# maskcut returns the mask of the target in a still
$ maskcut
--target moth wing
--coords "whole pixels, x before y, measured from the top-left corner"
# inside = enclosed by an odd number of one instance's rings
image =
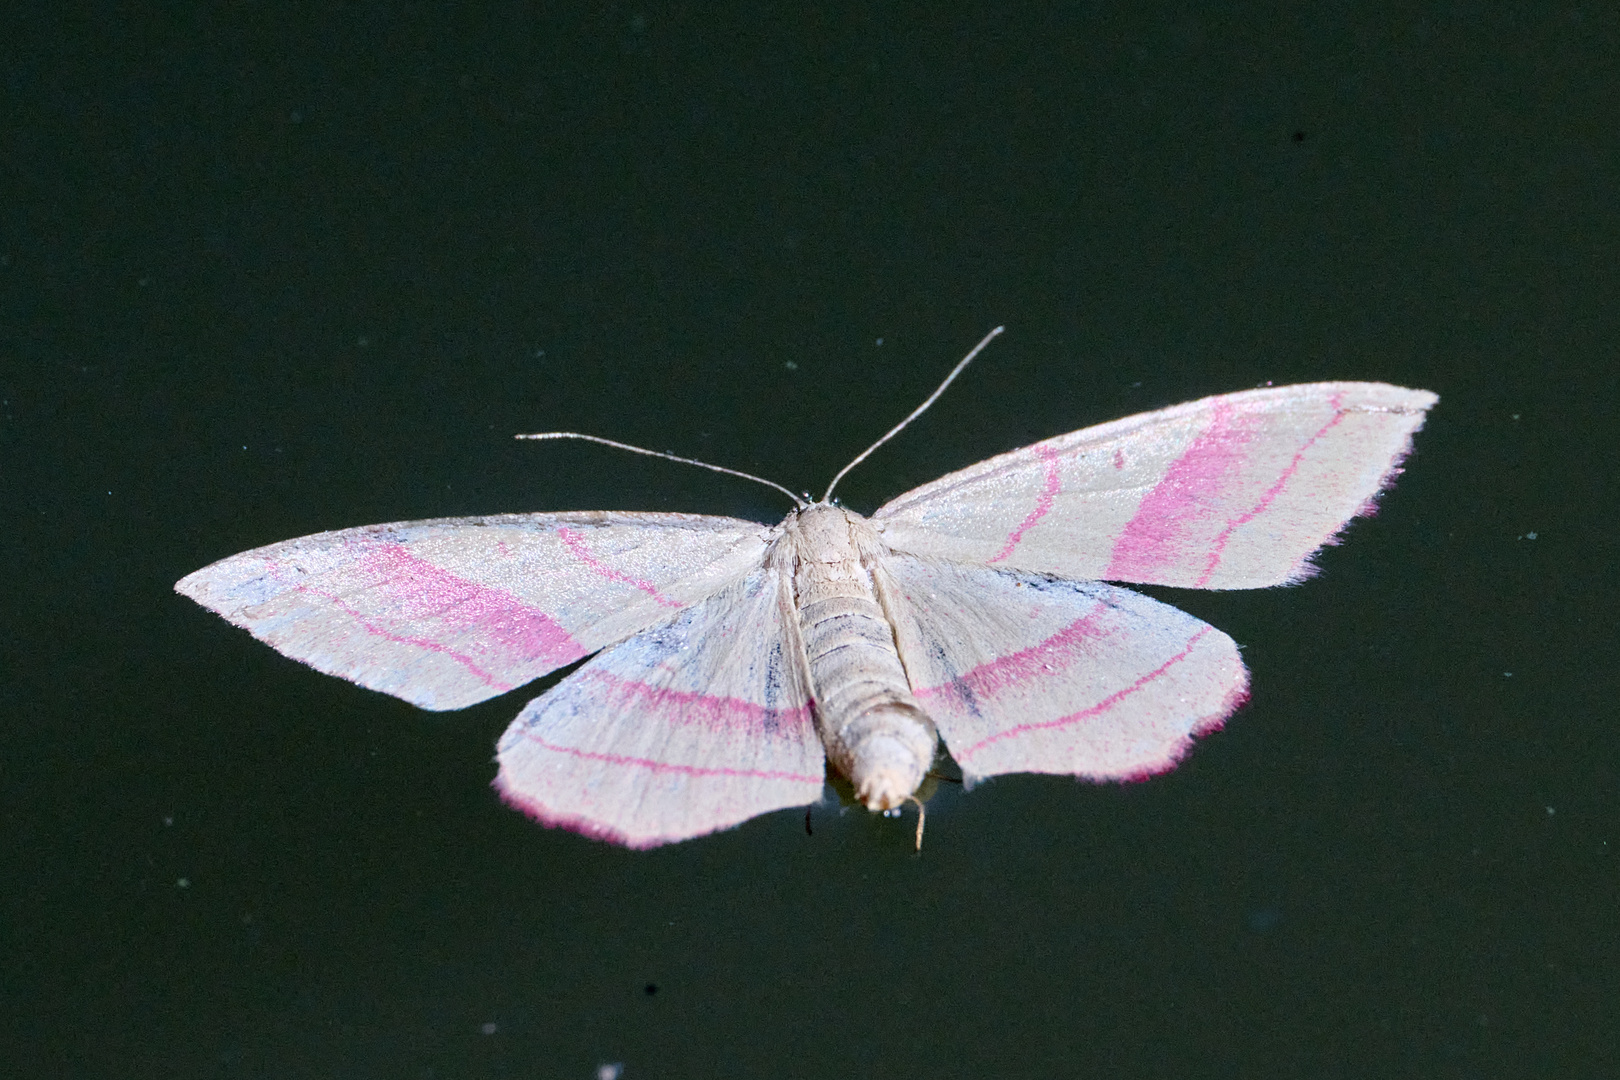
[[[809,692],[785,577],[773,569],[756,571],[663,623],[605,651],[527,706],[499,740],[497,787],[507,801],[540,821],[636,848],[651,847],[719,830],[772,810],[815,802],[824,790],[825,758],[812,718]]]
[[[892,549],[912,554],[1078,578],[1218,589],[1248,588],[1289,583],[1311,576],[1310,557],[1353,517],[1371,512],[1375,495],[1392,480],[1436,394],[1382,384],[1337,382],[1262,389],[1212,397],[1072,432],[977,463],[900,496],[879,509],[870,519]]]
[[[663,620],[759,566],[773,531],[757,523],[710,516],[587,512],[502,515],[403,522],[321,533],[250,550],[212,564],[180,580],[175,588],[290,657],[326,672],[433,710],[461,708],[500,694]]]
[[[1175,608],[1117,586],[894,555],[882,561],[881,571],[901,655],[916,699],[932,717],[967,779],[1011,772],[1065,773],[1096,780],[1137,778],[1171,769],[1198,736],[1218,727],[1246,697],[1247,675],[1234,642],[1219,630]]]

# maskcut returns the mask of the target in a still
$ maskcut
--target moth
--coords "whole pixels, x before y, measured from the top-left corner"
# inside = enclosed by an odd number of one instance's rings
[[[796,504],[777,526],[719,516],[622,512],[528,513],[413,521],[320,533],[235,554],[181,579],[175,588],[293,659],[432,711],[464,708],[596,655],[525,707],[498,742],[496,786],[504,799],[541,822],[639,849],[690,838],[822,798],[829,761],[869,810],[891,812],[915,797],[943,741],[968,781],[1022,771],[1099,780],[1141,778],[1167,770],[1246,699],[1248,676],[1234,640],[1207,623],[1113,582],[1205,589],[1247,589],[1295,583],[1313,574],[1312,558],[1393,479],[1436,394],[1371,382],[1322,382],[1224,394],[1071,432],[987,459],[898,496],[866,518],[832,500],[838,480],[930,405],[1001,328],[973,349],[920,407],[839,473],[818,501],[739,471],[693,462],[774,486]],[[537,438],[609,439],[560,431]]]

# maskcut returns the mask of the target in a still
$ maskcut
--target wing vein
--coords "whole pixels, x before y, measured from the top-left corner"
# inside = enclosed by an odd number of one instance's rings
[[[1271,504],[1297,472],[1306,453],[1325,435],[1342,421],[1349,411],[1341,408],[1342,394],[1335,394],[1329,404],[1334,410],[1334,417],[1310,437],[1298,451],[1276,481],[1249,511],[1229,521],[1212,543],[1209,559],[1201,576],[1194,584],[1194,588],[1204,588],[1216,570],[1234,531],[1257,518]]]
[[[992,565],[1009,557],[1022,539],[1025,533],[1050,512],[1061,489],[1060,466],[1060,453],[1049,446],[1036,445],[1031,448],[1034,454],[1045,462],[1046,470],[1044,485],[1035,507],[1014,530],[1009,533],[1003,548],[986,562]]]

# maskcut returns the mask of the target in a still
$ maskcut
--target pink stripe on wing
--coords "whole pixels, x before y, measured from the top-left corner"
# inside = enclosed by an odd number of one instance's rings
[[[609,764],[642,768],[657,772],[672,772],[695,777],[717,777],[783,780],[820,784],[824,783],[825,776],[813,776],[777,770],[757,770],[712,766],[699,766],[662,762],[647,758],[585,750],[552,743],[531,731],[524,731],[526,740],[548,751],[587,760],[598,761]]]
[[[386,545],[363,557],[360,565],[381,575],[403,618],[413,624],[426,623],[447,636],[470,636],[475,650],[486,651],[494,661],[529,664],[538,661],[559,667],[587,653],[555,619],[510,593],[471,581],[414,555],[401,545]]]
[[[1216,538],[1205,570],[1193,587],[1205,587],[1215,571],[1233,532],[1262,514],[1297,472],[1304,456],[1314,444],[1342,421],[1348,412],[1341,409],[1342,394],[1334,394],[1329,406],[1334,410],[1333,418],[1306,441],[1270,489],[1266,491],[1250,511],[1230,521]]]
[[[654,686],[599,670],[587,668],[574,675],[574,680],[597,684],[600,688],[600,700],[613,699],[626,710],[656,713],[661,720],[683,724],[697,724],[714,731],[740,730],[746,732],[770,731],[808,726],[811,722],[811,710],[808,704],[775,709],[738,698]]]
[[[1034,646],[988,661],[941,685],[912,690],[919,702],[944,693],[992,698],[1020,683],[1051,676],[1055,670],[1067,667],[1084,654],[1086,644],[1107,635],[1099,627],[1100,616],[1108,609],[1100,600],[1088,613]]]
[[[406,636],[392,632],[369,619],[338,596],[307,585],[293,585],[295,591],[317,597],[353,618],[365,631],[373,636],[443,654],[460,664],[486,685],[503,693],[520,685],[501,680],[481,667],[470,657],[438,642],[426,638]],[[273,575],[278,564],[271,563],[268,568]]]
[[[1028,530],[1049,513],[1060,490],[1059,452],[1046,445],[1037,444],[1031,447],[1032,452],[1046,463],[1045,482],[1035,507],[1008,536],[1002,549],[995,555],[987,560],[987,564],[1004,560],[1011,554]]]
[[[343,588],[338,594],[301,583],[294,588],[319,597],[351,617],[371,635],[449,656],[494,689],[506,690],[534,678],[537,665],[549,670],[585,656],[586,652],[555,620],[509,593],[473,582],[411,554],[403,545],[385,543],[362,553],[342,574]],[[374,610],[363,611],[351,602],[364,596]],[[515,684],[501,678],[502,673],[521,676]]]
[[[1188,657],[1193,651],[1198,641],[1213,628],[1205,625],[1192,636],[1183,650],[1127,687],[1110,695],[1094,705],[1056,720],[1026,723],[1002,730],[983,739],[959,752],[953,751],[953,756],[961,763],[993,743],[1035,731],[1061,728],[1100,715],[1160,677],[1172,667]]]
[[[1251,420],[1227,402],[1216,403],[1209,426],[1197,436],[1144,499],[1114,545],[1109,567],[1101,576],[1108,580],[1151,581],[1165,567],[1184,561],[1195,539],[1191,528],[1207,520],[1209,504],[1218,499],[1223,484],[1240,475],[1245,461],[1245,447],[1252,437]]]
[[[680,608],[687,605],[664,596],[650,581],[634,578],[606,564],[594,556],[585,545],[584,538],[576,531],[564,527],[558,529],[558,535],[573,554],[603,578],[625,584],[644,592],[661,605],[673,608]]]

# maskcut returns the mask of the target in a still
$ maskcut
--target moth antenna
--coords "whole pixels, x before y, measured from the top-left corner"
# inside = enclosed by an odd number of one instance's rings
[[[593,435],[570,432],[546,432],[514,435],[515,439],[526,440],[574,439],[596,443],[627,451],[704,468],[709,470],[750,480],[772,488],[788,496],[800,510],[806,509],[810,504],[781,485],[769,480],[741,471],[667,453],[644,448]]]
[[[914,796],[908,796],[907,801],[917,804],[919,814],[915,838],[915,851],[921,851],[925,823],[925,811],[924,804]]]
[[[933,393],[904,419],[850,462],[833,478],[820,502],[829,501],[836,486],[845,475],[877,449],[896,435],[934,403],[968,364],[996,337],[1004,331],[1004,326],[998,326],[988,333],[951,371]]]

